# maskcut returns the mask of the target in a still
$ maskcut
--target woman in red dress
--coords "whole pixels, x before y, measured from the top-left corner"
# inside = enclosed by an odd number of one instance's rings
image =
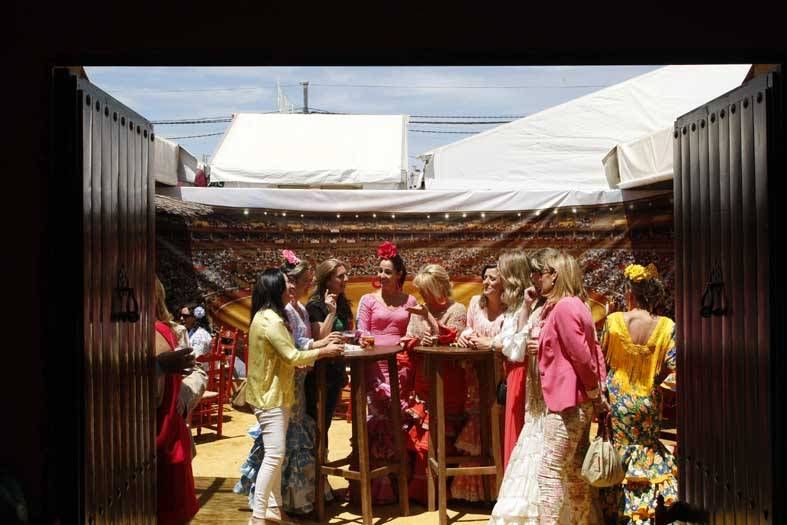
[[[424,300],[423,304],[407,309],[413,314],[410,318],[405,339],[407,349],[417,345],[430,346],[451,344],[466,327],[467,313],[465,306],[451,299],[451,285],[448,273],[441,265],[429,264],[420,269],[413,282]],[[408,401],[407,419],[409,430],[406,440],[407,446],[414,456],[412,474],[408,489],[410,499],[425,503],[427,499],[428,422],[426,403],[429,395],[428,384],[421,357],[408,351],[409,364],[401,360],[403,371],[400,375],[402,398]],[[453,445],[460,430],[464,414],[466,394],[465,374],[461,362],[443,364],[446,423],[446,445],[449,456],[458,454]],[[408,365],[412,372],[407,375]]]
[[[176,354],[170,354],[178,345],[178,337],[175,332],[173,318],[166,306],[163,284],[156,278],[156,312],[157,320],[155,324],[156,335],[157,375],[157,393],[158,397],[156,446],[157,456],[157,516],[159,525],[180,525],[189,521],[197,512],[199,508],[195,493],[191,462],[191,445],[190,432],[183,418],[177,409],[178,398],[181,386],[182,376],[174,366],[175,372],[166,373],[170,367],[160,365]]]

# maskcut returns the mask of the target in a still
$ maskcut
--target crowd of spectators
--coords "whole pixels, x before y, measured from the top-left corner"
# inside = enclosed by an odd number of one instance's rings
[[[282,264],[280,250],[276,248],[233,248],[224,243],[220,249],[196,249],[191,252],[191,258],[166,250],[159,250],[159,270],[161,278],[178,302],[187,302],[196,297],[210,297],[220,292],[248,287],[262,269]],[[668,291],[674,290],[674,264],[671,252],[648,250],[634,252],[630,249],[581,248],[573,250],[578,254],[578,260],[585,273],[584,280],[586,287],[603,295],[620,310],[625,304],[625,285],[621,269],[635,260],[653,262],[662,272],[661,277]],[[478,269],[488,262],[494,262],[507,245],[497,245],[486,247],[467,246],[402,248],[402,254],[410,268],[414,271],[427,264],[433,263],[442,265],[454,279],[475,277]],[[344,245],[299,250],[299,255],[314,265],[331,257],[337,257],[348,263],[350,276],[356,278],[369,278],[375,275],[378,261],[373,249],[367,246],[355,247]],[[672,303],[664,304],[664,315],[672,314]]]
[[[244,217],[219,213],[187,221],[181,228],[168,228],[165,220],[161,225],[158,246],[159,274],[173,302],[172,307],[202,297],[208,300],[224,291],[248,288],[262,269],[281,264],[281,249],[295,249],[300,256],[314,265],[331,257],[342,259],[348,264],[351,278],[371,278],[377,273],[375,246],[387,239],[398,244],[411,272],[428,263],[441,264],[454,279],[475,277],[480,266],[497,258],[501,251],[511,247],[536,248],[548,246],[567,249],[576,254],[585,272],[585,286],[606,296],[620,309],[624,305],[622,269],[633,261],[652,261],[664,272],[662,278],[667,289],[672,293],[674,282],[672,254],[661,245],[673,238],[672,224],[655,224],[624,214],[621,206],[542,213],[524,212],[518,217],[512,214],[483,217],[476,213],[463,217],[458,213],[424,216],[379,214],[376,218],[347,214],[340,218],[333,216],[308,216],[301,218],[297,214]],[[673,307],[670,300],[663,313],[670,315]]]
[[[588,290],[592,290],[606,297],[619,311],[625,308],[625,277],[622,271],[629,264],[642,261],[649,263],[654,263],[659,270],[661,279],[667,292],[667,296],[663,305],[660,314],[670,316],[674,315],[674,302],[670,299],[674,293],[674,258],[672,252],[661,252],[653,250],[632,252],[632,250],[592,248],[582,251],[577,259],[584,272],[584,285]]]

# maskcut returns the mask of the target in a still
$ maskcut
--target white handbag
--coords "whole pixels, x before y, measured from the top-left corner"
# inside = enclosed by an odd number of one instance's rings
[[[620,484],[625,479],[625,472],[620,458],[612,442],[611,414],[607,413],[599,423],[597,435],[591,442],[584,459],[581,471],[582,476],[592,487],[608,487]]]

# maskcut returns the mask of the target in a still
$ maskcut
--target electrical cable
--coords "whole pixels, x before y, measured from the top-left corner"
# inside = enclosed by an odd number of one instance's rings
[[[216,136],[222,135],[225,133],[223,132],[217,132],[219,133],[215,133],[196,135],[183,136],[169,137],[162,137],[170,140],[183,139],[194,138],[198,138]]]
[[[332,84],[310,83],[309,86],[314,86],[334,88],[364,88],[399,89],[442,89],[446,90],[455,89],[584,89],[609,87],[609,84],[543,85],[491,85],[483,86],[421,85],[386,85],[364,84]],[[261,86],[241,86],[237,87],[222,87],[199,89],[167,89],[145,88],[108,88],[107,90],[117,94],[128,93],[145,93],[156,94],[179,93],[201,93],[267,90],[274,89]],[[285,85],[279,87],[301,87],[298,85]]]
[[[412,129],[408,129],[409,132],[425,133],[444,134],[474,134],[482,132],[484,130],[466,131],[450,131],[432,130]]]
[[[232,121],[232,117],[217,117],[213,118],[202,118],[186,119],[150,121],[154,125],[194,125],[201,124],[228,123]],[[429,124],[452,125],[472,125],[476,124],[481,125],[502,124],[511,122],[511,120],[485,121],[430,121],[410,120],[409,124]],[[317,110],[314,114],[340,114]],[[435,117],[432,118],[457,118],[455,117]],[[479,118],[495,118],[493,117],[476,117]],[[467,118],[477,118],[475,117],[464,117]]]
[[[451,125],[474,125],[497,124],[503,124],[512,122],[511,120],[497,121],[454,121],[450,122],[440,121],[430,121],[409,121],[410,124],[428,124]]]
[[[502,85],[480,86],[432,85],[401,85],[369,84],[327,84],[310,82],[309,86],[348,88],[373,88],[396,89],[547,89],[576,88],[601,88],[608,87],[608,84],[603,84],[549,85]],[[284,84],[280,87],[300,87],[297,85],[286,85]]]
[[[172,120],[151,121],[151,124],[156,125],[176,125],[199,124],[224,123],[232,122],[232,117],[216,117],[218,118],[202,119],[194,119]]]

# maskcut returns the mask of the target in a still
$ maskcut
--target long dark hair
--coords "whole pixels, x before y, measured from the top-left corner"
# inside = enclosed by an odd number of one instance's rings
[[[489,269],[497,269],[497,264],[488,263],[483,266],[480,274],[482,281],[482,283],[486,273]],[[487,297],[482,293],[479,300],[479,307],[486,310],[487,304]]]
[[[665,287],[659,278],[650,278],[638,282],[634,282],[627,279],[628,284],[631,292],[639,306],[644,309],[653,314],[659,314],[661,311],[666,298],[666,294]]]
[[[342,261],[332,258],[322,262],[317,266],[315,274],[315,287],[308,301],[324,304],[324,298],[327,287],[328,280],[332,278],[337,268],[341,266],[349,271],[349,266]],[[337,300],[337,317],[346,325],[352,321],[352,315],[351,302],[346,298],[344,293],[338,295]]]
[[[276,268],[268,268],[259,275],[253,289],[252,298],[252,306],[250,318],[250,325],[253,320],[257,312],[266,309],[271,309],[278,314],[285,323],[287,319],[285,311],[285,306],[282,301],[282,297],[287,287],[286,277],[280,269]]]

